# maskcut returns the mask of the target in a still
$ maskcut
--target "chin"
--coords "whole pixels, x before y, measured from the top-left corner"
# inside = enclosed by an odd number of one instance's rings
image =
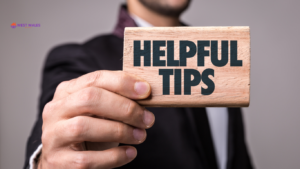
[[[162,0],[165,1],[166,4],[171,7],[176,8],[181,8],[181,7],[186,5],[189,1],[190,0]]]

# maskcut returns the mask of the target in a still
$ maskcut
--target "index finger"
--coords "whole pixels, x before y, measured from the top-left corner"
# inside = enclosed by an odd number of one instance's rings
[[[72,80],[63,82],[57,87],[53,100],[64,98],[69,95],[87,87],[96,87],[105,89],[131,99],[142,99],[146,98],[150,95],[151,89],[149,83],[142,79],[136,76],[120,71],[115,71],[99,70],[101,71],[96,71],[82,76]]]

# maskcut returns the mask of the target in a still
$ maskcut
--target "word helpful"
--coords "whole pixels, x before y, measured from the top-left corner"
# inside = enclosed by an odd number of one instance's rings
[[[206,88],[201,87],[201,95],[209,95],[213,93],[215,89],[215,84],[209,76],[215,77],[214,69],[208,68],[201,72],[195,69],[186,68],[187,66],[187,60],[197,56],[197,61],[195,64],[199,67],[205,67],[205,59],[209,59],[214,66],[218,67],[222,67],[228,64],[233,67],[239,67],[243,66],[243,61],[238,59],[237,49],[238,45],[238,40],[221,40],[221,57],[218,56],[218,45],[219,41],[213,40],[198,40],[196,44],[192,41],[184,40],[179,40],[179,58],[177,61],[174,57],[174,40],[143,40],[143,50],[141,44],[141,40],[134,40],[133,47],[133,63],[134,67],[159,67],[159,73],[162,77],[163,91],[162,95],[170,95],[170,76],[174,75],[174,95],[191,95],[191,87],[199,85],[201,81],[208,87]],[[183,92],[181,91],[182,81],[182,75],[183,77]],[[210,47],[210,50],[205,50],[205,47]],[[166,50],[162,50],[161,47],[166,47]],[[143,58],[143,65],[141,65],[141,61]],[[178,69],[174,69],[174,67],[178,67]]]

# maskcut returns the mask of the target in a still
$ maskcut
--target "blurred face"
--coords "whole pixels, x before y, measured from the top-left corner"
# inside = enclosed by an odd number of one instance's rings
[[[149,9],[162,15],[174,17],[178,17],[184,10],[186,10],[190,2],[190,0],[139,0],[143,5]]]

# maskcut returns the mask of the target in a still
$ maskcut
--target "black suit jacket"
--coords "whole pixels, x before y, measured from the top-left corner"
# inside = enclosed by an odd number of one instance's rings
[[[38,117],[27,143],[26,159],[24,169],[28,167],[29,158],[41,143],[42,127],[42,112],[46,103],[52,100],[56,87],[63,81],[69,80],[97,70],[122,70],[123,42],[123,34],[125,26],[135,26],[135,24],[128,14],[124,5],[120,11],[119,21],[113,33],[96,37],[82,44],[67,44],[56,47],[50,52],[46,60],[43,71],[42,86],[42,93],[40,99]],[[141,168],[145,169],[162,168],[185,168],[189,169],[210,168],[208,163],[209,157],[203,151],[203,145],[196,130],[196,125],[194,119],[194,112],[199,112],[200,108],[147,108],[155,114],[156,121],[153,127],[147,131],[147,138],[145,142],[136,146],[138,153],[137,158],[132,162],[120,168]],[[242,116],[240,108],[228,108],[229,119],[228,134],[228,158],[227,169],[247,169],[252,167],[245,142]]]

